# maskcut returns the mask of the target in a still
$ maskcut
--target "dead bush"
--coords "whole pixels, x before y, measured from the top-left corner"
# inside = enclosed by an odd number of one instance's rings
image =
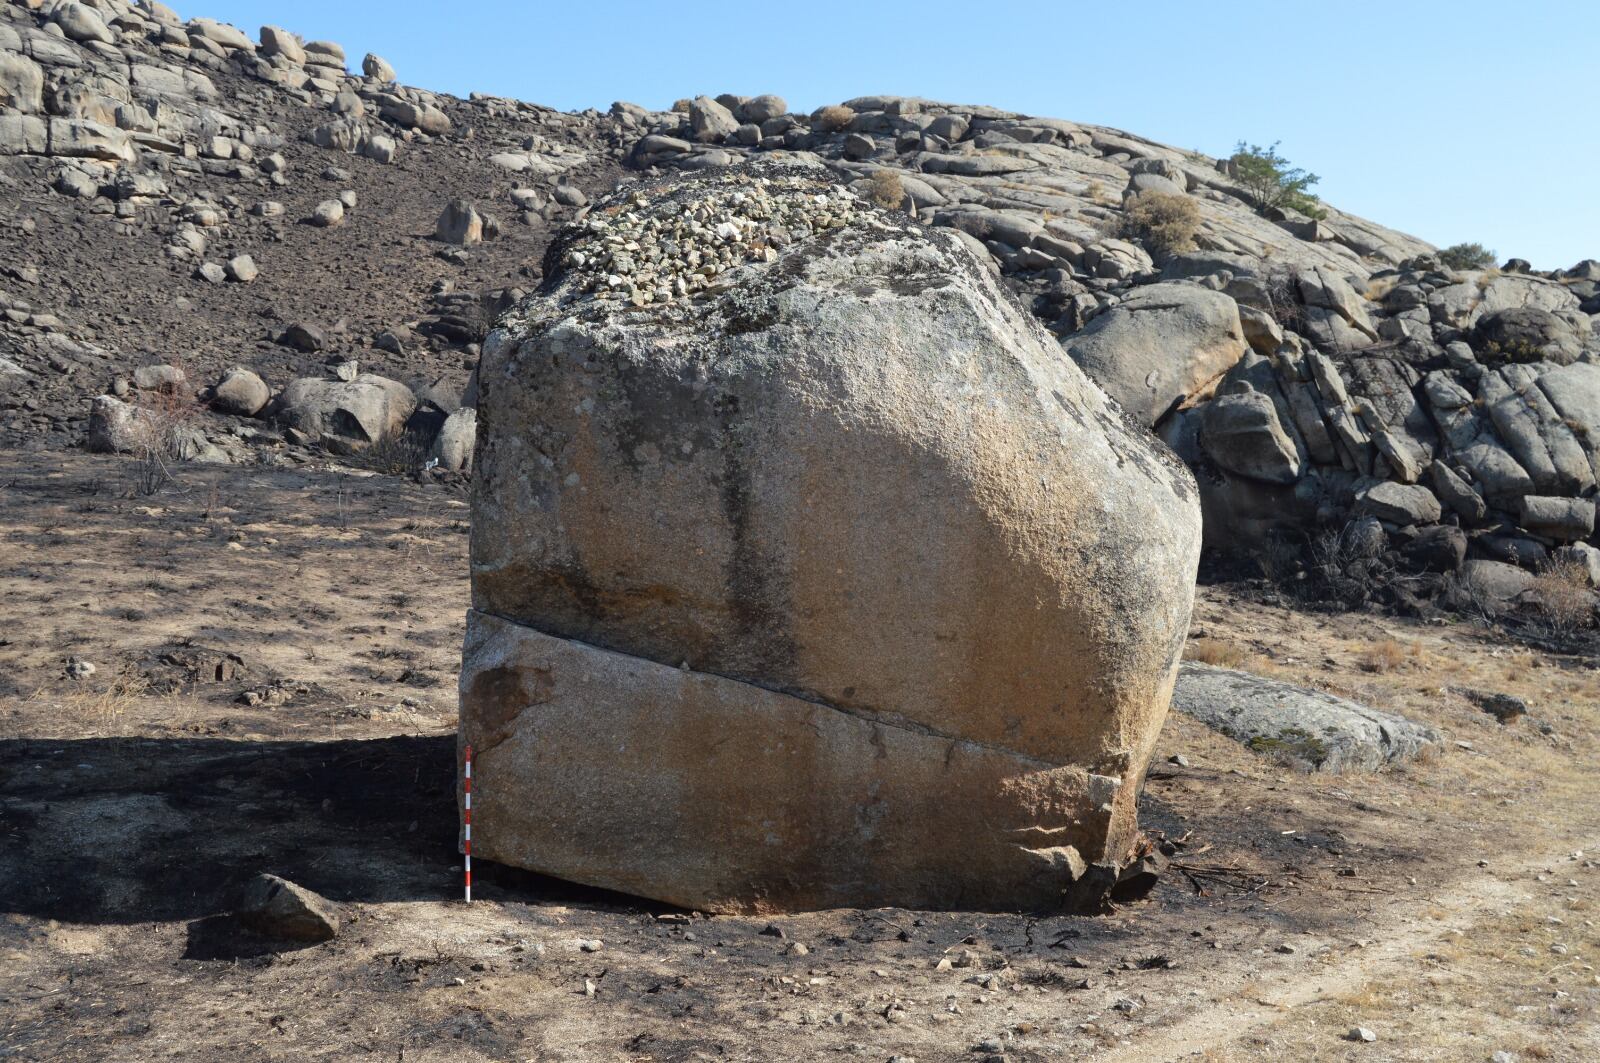
[[[194,424],[203,411],[193,394],[182,386],[146,393],[136,405],[132,453],[134,493],[145,496],[153,495],[172,480],[170,465],[191,455],[197,433]]]
[[[1305,331],[1304,308],[1300,300],[1298,271],[1291,267],[1267,270],[1259,279],[1268,304],[1265,309],[1283,329],[1299,332]]]
[[[1280,538],[1274,537],[1259,545],[1254,558],[1264,577],[1275,584],[1289,585],[1306,578],[1306,556],[1303,548],[1296,543]]]
[[[855,113],[851,108],[841,105],[830,105],[821,108],[812,115],[812,122],[814,127],[823,132],[831,133],[843,130],[854,120]]]
[[[872,174],[869,180],[869,197],[874,204],[885,209],[897,209],[904,203],[906,194],[900,176],[894,170],[880,169]]]
[[[1593,621],[1595,610],[1595,594],[1589,585],[1586,567],[1579,561],[1572,559],[1552,559],[1538,570],[1531,588],[1536,607],[1544,624],[1552,634],[1562,634],[1587,627]]]
[[[125,714],[126,710],[142,698],[151,696],[149,679],[134,666],[125,663],[104,689],[89,688],[72,692],[62,700],[61,707],[66,715],[90,727],[108,728]]]
[[[1194,249],[1201,221],[1200,213],[1193,199],[1186,195],[1149,191],[1130,198],[1125,206],[1119,228],[1121,236],[1139,240],[1153,257],[1160,258]]]
[[[1382,554],[1374,554],[1357,538],[1351,536],[1352,525],[1348,524],[1340,528],[1327,528],[1308,544],[1309,564],[1305,592],[1313,597],[1335,602],[1350,608],[1372,600],[1381,600],[1385,588],[1399,575]]]

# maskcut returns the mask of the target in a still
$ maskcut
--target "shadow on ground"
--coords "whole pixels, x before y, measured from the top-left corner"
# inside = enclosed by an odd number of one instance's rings
[[[117,738],[0,741],[0,911],[71,922],[120,924],[191,919],[190,948],[197,958],[248,953],[226,914],[241,883],[262,870],[285,876],[338,902],[445,901],[459,895],[461,881],[454,796],[454,737],[442,736],[311,742]],[[509,868],[484,867],[477,894],[486,898],[637,909],[645,903]]]

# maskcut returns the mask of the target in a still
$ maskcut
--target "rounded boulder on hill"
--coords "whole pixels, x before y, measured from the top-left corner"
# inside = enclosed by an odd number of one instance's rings
[[[462,679],[462,740],[475,748],[477,852],[490,859],[713,912],[841,906],[1026,907],[1091,904],[1135,855],[1137,790],[1168,704],[1192,599],[1201,521],[1192,477],[1170,453],[1131,425],[957,237],[874,210],[815,169],[767,168],[702,175],[613,195],[557,241],[546,264],[547,288],[510,313],[484,346],[473,520],[473,600]]]

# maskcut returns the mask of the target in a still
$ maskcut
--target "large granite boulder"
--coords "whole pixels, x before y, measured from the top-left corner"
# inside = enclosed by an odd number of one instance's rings
[[[1272,399],[1257,391],[1241,391],[1219,397],[1202,408],[1200,442],[1209,456],[1226,470],[1251,479],[1278,484],[1294,484],[1304,472],[1304,462],[1291,438],[1284,429]]]
[[[1486,314],[1477,321],[1471,333],[1474,347],[1489,361],[1531,362],[1548,361],[1563,365],[1572,363],[1581,352],[1581,345],[1570,324],[1550,311],[1533,307],[1514,307]]]
[[[42,69],[29,58],[13,52],[0,50],[0,108],[23,113],[34,113],[41,110],[44,79]]]
[[[1560,417],[1562,426],[1584,449],[1595,481],[1600,483],[1600,363],[1577,363],[1550,370],[1539,376],[1537,382],[1546,399]]]
[[[1190,610],[1201,528],[1194,483],[1179,461],[1125,421],[958,237],[873,210],[814,169],[722,170],[618,194],[557,240],[545,290],[509,313],[483,349],[473,521],[473,602],[461,681],[463,741],[476,749],[475,852],[489,859],[713,912],[880,905],[1025,908],[1092,904],[1135,853],[1137,790],[1166,709]]]
[[[290,382],[273,401],[266,414],[274,420],[338,451],[358,450],[399,435],[416,406],[415,396],[404,383],[365,372],[348,381],[317,378],[298,378]]]
[[[1175,406],[1204,392],[1245,355],[1248,349],[1236,303],[1230,296],[1192,284],[1163,282],[1137,288],[1118,305],[1094,318],[1084,329],[1063,341],[1068,354],[1086,374],[1117,400],[1131,417],[1151,427]]]

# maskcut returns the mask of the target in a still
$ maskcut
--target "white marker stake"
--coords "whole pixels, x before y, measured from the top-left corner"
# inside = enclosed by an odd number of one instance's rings
[[[472,838],[472,749],[469,744],[465,749],[464,794],[464,839],[465,903],[470,904],[472,900],[472,870],[471,866]]]

